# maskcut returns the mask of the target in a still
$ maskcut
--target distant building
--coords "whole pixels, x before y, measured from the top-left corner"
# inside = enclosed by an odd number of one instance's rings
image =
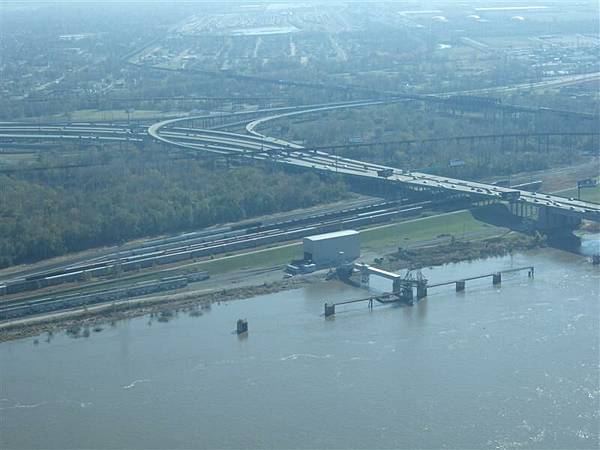
[[[62,41],[78,41],[80,40],[94,37],[96,35],[93,33],[83,33],[79,34],[70,34],[60,35],[58,39]]]
[[[331,233],[305,237],[303,241],[304,260],[320,266],[339,263],[343,260],[348,263],[360,257],[360,233],[354,230],[345,230]]]

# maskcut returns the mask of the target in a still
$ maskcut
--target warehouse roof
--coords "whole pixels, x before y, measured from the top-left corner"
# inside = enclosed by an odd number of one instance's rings
[[[304,238],[311,241],[317,241],[337,238],[340,237],[358,235],[359,232],[352,230],[343,230],[341,231],[333,232],[329,233],[311,236],[310,236]]]

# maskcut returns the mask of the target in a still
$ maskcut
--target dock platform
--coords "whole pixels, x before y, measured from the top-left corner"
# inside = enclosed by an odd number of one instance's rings
[[[414,302],[413,289],[407,290],[404,280],[399,280],[400,275],[392,274],[391,272],[383,271],[379,269],[376,271],[366,265],[362,265],[363,272],[367,266],[370,273],[375,274],[380,271],[385,273],[387,278],[398,280],[404,285],[401,291],[376,295],[359,299],[345,301],[334,303],[325,303],[324,308],[324,313],[325,317],[329,317],[335,314],[337,306],[363,302],[367,302],[370,310],[375,302],[384,304],[397,303],[413,306]],[[492,278],[492,284],[496,286],[501,284],[503,274],[513,273],[527,271],[529,279],[534,277],[534,266],[525,266],[465,278],[461,279],[441,282],[431,284],[427,284],[427,280],[413,281],[417,289],[416,299],[419,300],[426,297],[428,289],[440,287],[455,284],[457,293],[465,290],[467,281],[470,281],[487,278]],[[389,276],[394,275],[394,277]]]

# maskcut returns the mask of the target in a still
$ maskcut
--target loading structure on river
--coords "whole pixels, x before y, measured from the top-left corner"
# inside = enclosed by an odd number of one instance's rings
[[[404,276],[362,263],[355,264],[338,268],[338,272],[342,279],[348,280],[352,272],[358,271],[360,275],[360,287],[368,287],[370,275],[375,275],[392,280],[392,292],[354,300],[324,304],[324,314],[326,318],[335,314],[337,306],[367,301],[369,309],[373,309],[374,301],[382,304],[395,303],[412,306],[415,302],[427,297],[428,289],[455,284],[456,292],[461,292],[465,290],[467,281],[471,281],[490,277],[494,286],[501,285],[503,274],[527,271],[529,279],[534,277],[534,266],[527,266],[474,276],[462,279],[429,284],[419,270],[414,277],[410,270]]]

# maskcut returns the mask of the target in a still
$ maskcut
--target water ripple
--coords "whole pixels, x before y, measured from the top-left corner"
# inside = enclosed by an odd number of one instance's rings
[[[137,379],[139,380],[135,380],[130,384],[126,386],[121,387],[126,390],[135,387],[137,384],[150,382],[152,380],[146,379]]]

